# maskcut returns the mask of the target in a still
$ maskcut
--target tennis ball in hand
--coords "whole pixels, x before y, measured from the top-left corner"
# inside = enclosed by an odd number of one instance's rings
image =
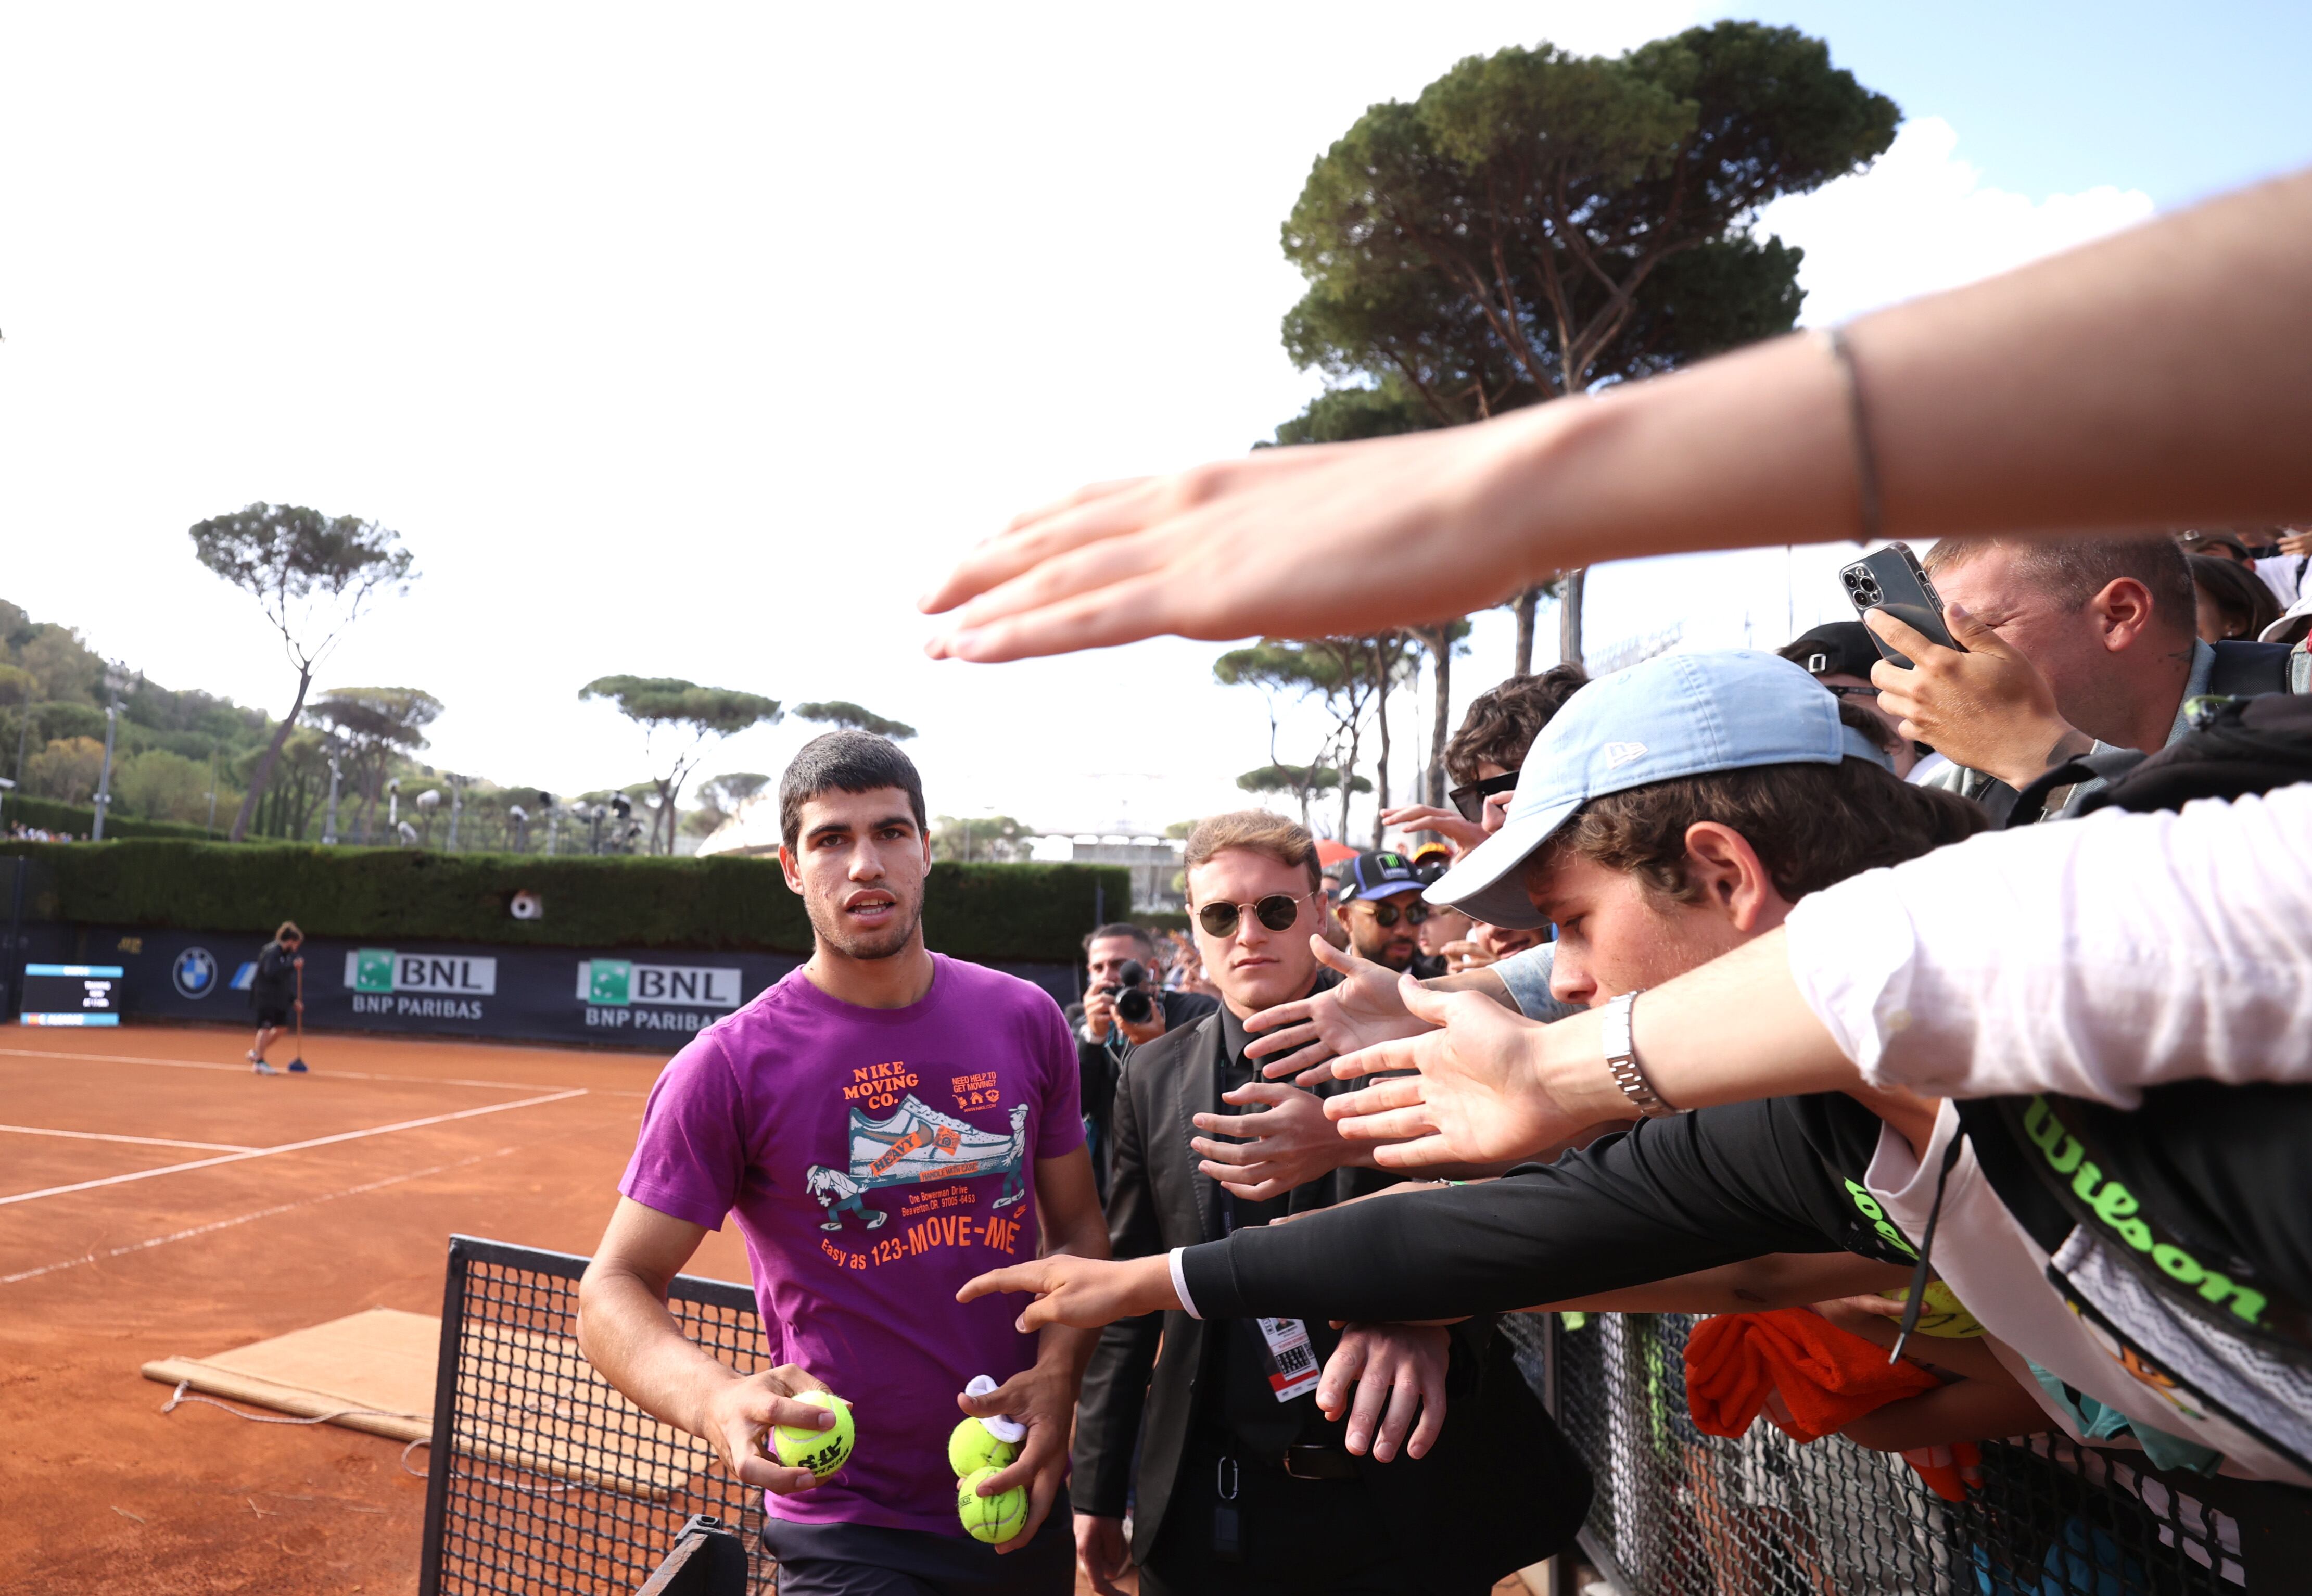
[[[961,1478],[958,1489],[958,1512],[964,1529],[974,1539],[992,1545],[1015,1538],[1025,1526],[1029,1501],[1024,1488],[1016,1487],[984,1497],[977,1493],[979,1486],[1001,1471],[992,1468],[982,1468]]]
[[[793,1400],[831,1409],[836,1415],[836,1424],[827,1430],[781,1425],[772,1432],[777,1460],[790,1468],[809,1468],[817,1478],[824,1479],[842,1468],[852,1454],[856,1434],[849,1403],[831,1393],[816,1390],[797,1393]]]
[[[994,1435],[979,1418],[968,1416],[953,1429],[947,1447],[951,1470],[959,1478],[984,1469],[999,1470],[1009,1466],[1019,1456],[1019,1445]]]

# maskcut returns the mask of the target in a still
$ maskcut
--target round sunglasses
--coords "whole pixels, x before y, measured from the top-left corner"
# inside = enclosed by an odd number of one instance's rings
[[[1273,932],[1289,931],[1299,918],[1300,904],[1304,899],[1316,896],[1314,892],[1298,895],[1280,893],[1267,895],[1250,904],[1215,902],[1204,904],[1195,912],[1198,924],[1205,933],[1219,939],[1233,935],[1240,925],[1242,911],[1249,909],[1263,926]]]
[[[1425,923],[1434,912],[1429,904],[1417,900],[1401,908],[1394,903],[1366,900],[1365,905],[1376,923],[1383,927],[1394,927],[1401,916],[1408,925],[1418,926]]]

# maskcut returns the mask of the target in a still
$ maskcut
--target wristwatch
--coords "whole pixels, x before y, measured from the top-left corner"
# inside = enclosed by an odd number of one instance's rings
[[[1603,1016],[1603,1040],[1607,1065],[1617,1086],[1645,1118],[1663,1118],[1679,1112],[1655,1092],[1644,1076],[1636,1058],[1632,1035],[1632,1012],[1641,989],[1613,997],[1605,1006]]]

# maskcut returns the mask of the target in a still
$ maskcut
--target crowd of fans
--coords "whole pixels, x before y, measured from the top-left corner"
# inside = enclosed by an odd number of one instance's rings
[[[1904,1457],[1939,1494],[1964,1496],[1983,1441],[2053,1431],[2174,1469],[2312,1486],[2312,1321],[2290,1318],[2312,1295],[2312,1206],[2287,1166],[2301,1140],[2300,1064],[2243,1058],[2225,1088],[2140,1066],[2085,1083],[2055,1071],[1957,1108],[1950,1083],[1887,1067],[1924,995],[1890,972],[1831,973],[1835,956],[1878,943],[1889,967],[1912,960],[1888,888],[1981,833],[2048,829],[2101,806],[2164,809],[2153,775],[2230,737],[2231,793],[2283,784],[2282,763],[2242,776],[2238,725],[2211,731],[2213,706],[2305,691],[2305,645],[2259,640],[2277,621],[2271,547],[2303,546],[2312,533],[1945,541],[1926,557],[1961,652],[1879,617],[1816,627],[1779,651],[1667,655],[1592,682],[1573,665],[1511,679],[1476,697],[1448,749],[1450,806],[1406,805],[1383,817],[1403,837],[1316,876],[1314,841],[1289,820],[1243,812],[1204,821],[1186,853],[1195,983],[1141,1028],[1108,1020],[1118,957],[1167,963],[1148,933],[1108,925],[1087,943],[1092,985],[1076,1021],[1112,1231],[1113,1262],[1054,1258],[989,1279],[1040,1296],[1028,1321],[1110,1326],[1086,1384],[1074,1460],[1080,1551],[1097,1588],[1108,1591],[1130,1552],[1148,1589],[1278,1589],[1285,1566],[1400,1569],[1396,1541],[1370,1529],[1385,1489],[1403,1541],[1470,1548],[1477,1520],[1438,1505],[1471,1468],[1505,1468],[1498,1381],[1449,1462],[1423,1462],[1501,1357],[1492,1316],[1514,1311],[1697,1313],[1686,1382],[1696,1434],[1738,1436],[1763,1415],[1800,1443],[1834,1434]],[[1668,1083],[1639,995],[1775,935],[1816,957],[1815,1014],[1868,1038],[1845,1048],[1864,1072],[1833,1086],[1695,1105]],[[1515,1028],[1591,1012],[1591,1072],[1616,1087],[1574,1122],[1515,1129]],[[1251,1571],[1207,1533],[1215,1460],[1252,1450],[1336,1488],[1271,1487],[1248,1508],[1284,1521]],[[1226,1392],[1277,1365],[1252,1326],[1305,1324],[1329,1362],[1306,1419]],[[1530,1520],[1531,1536],[1478,1534],[1464,1583],[1563,1531]],[[1230,1205],[1216,1241],[1179,1186],[1191,1163]],[[1306,883],[1306,911],[1256,921],[1250,901]],[[1346,1459],[1398,1459],[1409,1497],[1362,1476]],[[1183,1153],[1156,1130],[1184,1117],[1201,1132]],[[1178,1365],[1201,1361],[1218,1374],[1201,1399]],[[1457,1123],[1454,1091],[1488,1100]],[[1249,946],[1261,983],[1231,973]]]
[[[53,831],[39,827],[28,826],[21,822],[13,822],[7,834],[11,841],[48,842],[67,842],[87,840],[83,837],[66,832]]]

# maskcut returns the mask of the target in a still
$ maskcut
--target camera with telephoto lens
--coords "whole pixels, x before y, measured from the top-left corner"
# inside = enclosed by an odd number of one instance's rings
[[[1115,1013],[1121,1023],[1143,1026],[1153,1017],[1157,997],[1149,984],[1149,971],[1138,960],[1127,960],[1119,969],[1116,983],[1101,989],[1113,995]]]

